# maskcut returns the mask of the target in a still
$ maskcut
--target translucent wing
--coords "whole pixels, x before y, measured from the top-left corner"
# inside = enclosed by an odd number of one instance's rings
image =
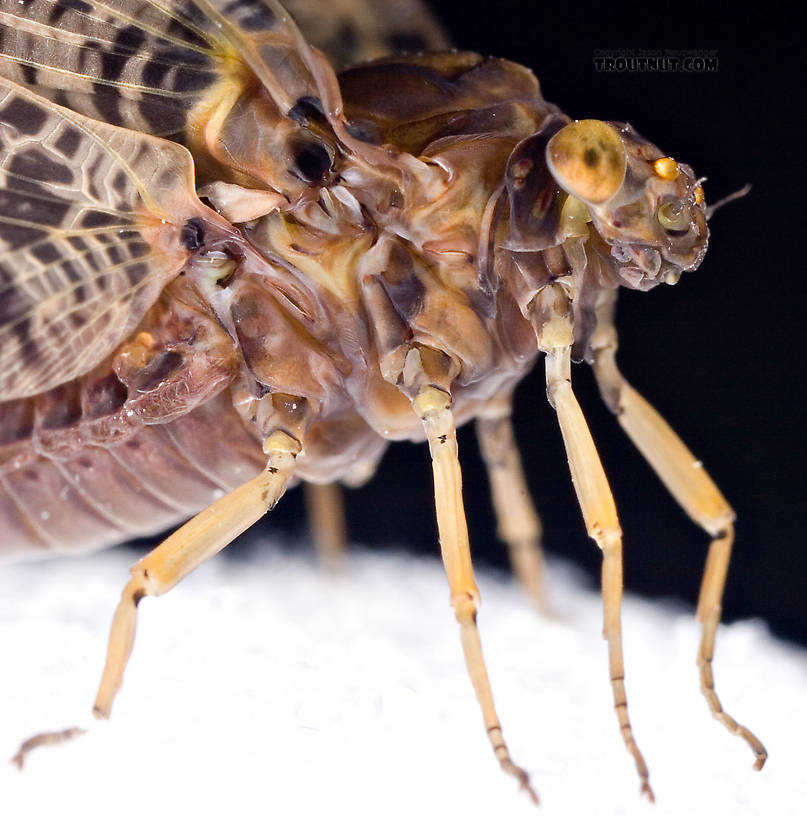
[[[355,137],[344,120],[340,90],[333,70],[323,55],[310,46],[277,0],[0,0],[0,135],[2,151],[0,193],[0,400],[27,396],[75,378],[102,360],[132,331],[168,280],[178,274],[190,254],[181,241],[181,228],[189,218],[214,216],[196,198],[195,187],[212,180],[273,188],[290,200],[327,181],[339,152],[355,150],[379,164],[396,162],[386,152]],[[186,144],[192,155],[159,136]]]
[[[443,51],[451,47],[450,39],[422,0],[328,0],[327,13],[323,13],[324,0],[285,0],[284,4],[292,14],[309,41],[323,51],[338,70],[372,59],[402,52]]]
[[[0,74],[48,99],[94,119],[179,141],[189,148],[197,163],[197,182],[226,181],[263,185],[293,198],[308,184],[319,182],[304,170],[327,168],[342,145],[353,144],[341,114],[341,99],[334,71],[322,54],[311,48],[278,0],[0,0]],[[303,172],[293,172],[302,157]]]
[[[0,150],[0,400],[29,396],[75,378],[99,362],[132,332],[166,283],[180,272],[190,254],[181,241],[181,228],[190,217],[216,217],[199,202],[194,189],[207,171],[214,179],[229,178],[223,169],[249,175],[283,191],[312,183],[286,170],[299,157],[315,170],[327,165],[330,155],[307,126],[307,112],[327,109],[335,121],[339,116],[339,93],[334,74],[322,56],[313,52],[281,6],[271,0],[0,0]],[[181,147],[153,136],[163,136],[187,143],[198,163]]]
[[[89,117],[156,135],[185,134],[195,111],[197,116],[215,100],[253,81],[254,63],[264,60],[271,65],[281,52],[287,56],[290,36],[277,16],[285,12],[271,0],[69,0],[0,0],[0,24],[2,28],[0,74]],[[269,82],[275,95],[284,98],[299,88],[303,93],[311,89],[305,77],[281,88],[281,79],[306,74],[299,61],[273,76],[264,71],[261,80]]]
[[[96,122],[49,102],[0,78],[0,401],[32,395],[77,377],[107,356],[136,326],[165,284],[179,273],[190,255],[182,240],[182,228],[189,217],[205,217],[208,212],[195,195],[191,155],[180,146],[164,140]]]

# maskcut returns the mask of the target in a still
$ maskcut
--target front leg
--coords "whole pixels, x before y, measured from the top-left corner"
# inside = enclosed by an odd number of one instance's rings
[[[724,711],[715,689],[712,667],[717,629],[721,613],[721,604],[734,536],[734,512],[705,469],[661,416],[623,377],[615,362],[617,341],[611,315],[612,303],[608,303],[598,311],[598,327],[594,342],[595,348],[594,371],[603,398],[617,417],[620,424],[684,511],[712,537],[698,599],[697,616],[703,628],[697,659],[699,669],[701,690],[713,715],[732,733],[744,739],[756,755],[754,769],[762,769],[767,757],[766,750],[758,738]]]

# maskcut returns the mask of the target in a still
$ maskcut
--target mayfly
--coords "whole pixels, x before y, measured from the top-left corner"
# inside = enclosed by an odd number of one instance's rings
[[[295,480],[321,486],[367,480],[390,440],[427,440],[431,454],[440,545],[464,656],[499,765],[536,798],[525,773],[511,758],[493,702],[476,623],[478,601],[463,505],[455,426],[476,419],[502,536],[511,547],[516,572],[540,594],[539,523],[527,493],[510,422],[511,392],[540,356],[588,532],[603,552],[602,589],[612,691],[621,734],[649,798],[648,772],[628,719],[621,640],[622,539],[611,491],[571,384],[571,359],[589,362],[608,406],[683,509],[712,536],[699,602],[701,687],[714,716],[751,746],[760,769],[767,755],[758,739],[721,709],[710,668],[733,532],[733,512],[705,471],[656,411],[625,381],[616,365],[615,297],[620,286],[646,291],[698,267],[707,248],[709,209],[698,177],[623,123],[572,119],[544,100],[532,72],[512,62],[446,49],[442,34],[417,4],[353,0],[333,12],[303,0],[290,4],[298,22],[275,0],[1,0],[0,15],[0,534],[3,552],[87,551],[188,521],[134,566],[115,613],[94,713],[108,718],[133,645],[138,601],[164,593],[262,517]],[[33,746],[60,738],[46,733],[24,744],[18,760]],[[382,56],[394,44],[412,49],[402,56]]]

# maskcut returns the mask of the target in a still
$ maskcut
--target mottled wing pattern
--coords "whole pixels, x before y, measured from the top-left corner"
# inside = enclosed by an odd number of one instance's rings
[[[196,197],[193,160],[184,149],[154,135],[186,142],[198,159],[200,150],[220,159],[223,144],[235,167],[257,167],[262,159],[242,164],[236,157],[243,147],[234,129],[244,100],[261,87],[280,120],[267,113],[265,122],[286,120],[290,131],[308,126],[299,105],[323,109],[342,135],[340,94],[331,68],[308,45],[293,20],[276,0],[0,0],[0,335],[0,400],[29,396],[75,378],[102,360],[134,329],[166,283],[179,272],[189,256],[179,237],[187,218],[208,213]],[[334,0],[333,4],[294,3],[313,39],[332,51],[339,37],[349,45],[343,56],[372,56],[374,50],[443,45],[442,34],[416,0],[381,3],[376,0]],[[286,155],[277,149],[263,160],[264,165]],[[252,142],[245,140],[242,153],[249,154]]]
[[[433,51],[448,50],[451,46],[450,40],[440,24],[421,0],[286,0],[284,4],[292,14],[309,41],[324,52],[337,70],[371,59],[404,52]]]
[[[77,0],[0,0],[0,74],[62,105],[101,121],[159,135],[173,135],[185,130],[188,115],[205,89],[216,83],[215,51],[198,24],[204,18],[192,3],[185,4],[184,12],[173,12],[154,2],[107,0],[97,2]]]
[[[269,0],[0,0],[0,150],[0,400],[29,396],[75,378],[98,363],[132,332],[166,283],[180,272],[189,255],[179,237],[186,219],[211,214],[196,198],[193,159],[182,147],[146,134],[187,139],[215,121],[221,130],[235,102],[261,85],[281,118],[303,97],[318,97],[321,84],[333,95],[333,82],[281,5]]]
[[[284,10],[273,0],[0,0],[0,74],[82,114],[113,124],[162,136],[176,136],[200,126],[212,105],[254,81],[257,72],[272,94],[285,99],[289,93],[301,95],[312,92],[309,77],[290,52],[294,49]],[[263,70],[262,61],[269,65],[269,71]]]
[[[185,149],[170,142],[90,120],[0,78],[0,401],[32,395],[77,377],[107,356],[137,325],[164,285],[180,272],[189,255],[181,240],[181,228],[189,217],[204,215],[206,210],[195,196],[191,157]]]

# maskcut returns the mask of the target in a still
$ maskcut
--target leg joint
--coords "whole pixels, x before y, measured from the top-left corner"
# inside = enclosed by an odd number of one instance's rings
[[[620,525],[615,521],[604,526],[597,521],[591,524],[588,532],[590,536],[604,553],[619,553],[621,550],[622,532]]]
[[[473,592],[462,592],[452,597],[452,605],[454,609],[456,618],[459,623],[464,623],[470,621],[475,623],[478,606],[478,599]]]

